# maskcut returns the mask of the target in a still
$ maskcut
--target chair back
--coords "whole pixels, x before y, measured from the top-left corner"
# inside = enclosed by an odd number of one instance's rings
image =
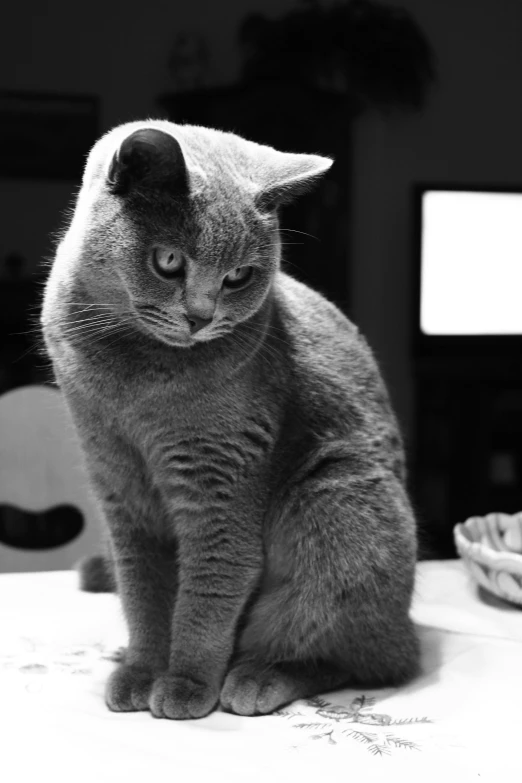
[[[4,516],[3,530],[5,539],[6,519],[19,526],[16,533],[20,534],[20,525],[28,526],[40,524],[43,514],[58,507],[73,506],[83,517],[83,528],[77,536],[68,542],[49,549],[24,549],[0,539],[0,573],[69,570],[82,557],[99,551],[102,537],[100,516],[89,488],[85,463],[73,425],[61,391],[51,386],[35,385],[13,389],[0,396],[0,524]],[[14,538],[23,542],[23,535]]]

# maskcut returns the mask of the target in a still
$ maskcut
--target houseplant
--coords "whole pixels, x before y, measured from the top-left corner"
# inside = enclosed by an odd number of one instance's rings
[[[435,55],[426,36],[413,16],[406,10],[371,0],[345,0],[326,7],[317,0],[301,0],[299,6],[277,19],[272,20],[256,13],[248,15],[240,26],[238,38],[243,54],[242,81],[275,80],[302,84],[341,93],[386,111],[394,107],[418,110],[424,105],[429,85],[435,78]]]

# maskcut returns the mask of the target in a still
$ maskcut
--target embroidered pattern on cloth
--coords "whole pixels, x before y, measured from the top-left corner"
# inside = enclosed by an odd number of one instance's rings
[[[325,741],[329,744],[334,745],[351,739],[364,744],[371,755],[378,756],[388,756],[396,749],[421,750],[419,744],[390,731],[388,727],[433,723],[426,717],[400,718],[394,719],[390,715],[371,711],[376,702],[375,698],[362,695],[355,698],[348,707],[334,704],[316,696],[303,702],[297,702],[285,709],[279,710],[273,714],[290,720],[293,727],[307,732],[310,740]],[[303,713],[299,711],[300,704],[313,708],[314,712],[321,720],[317,721],[298,722],[294,719],[303,717]],[[366,729],[366,726],[376,727],[372,730]]]
[[[119,662],[123,656],[124,648],[107,650],[104,645],[97,643],[86,645],[71,645],[64,647],[60,645],[53,645],[26,637],[22,637],[16,650],[0,656],[0,669],[11,669],[23,675],[65,674],[82,675],[92,675],[94,666],[101,660]],[[26,689],[34,690],[29,682]]]
[[[371,755],[378,756],[389,756],[394,750],[422,750],[419,743],[390,731],[390,727],[433,723],[428,717],[394,718],[388,714],[372,711],[376,703],[375,697],[360,695],[353,699],[349,706],[338,705],[319,697],[297,701],[285,708],[274,712],[273,716],[286,719],[292,727],[307,733],[307,741],[321,741],[331,745],[335,745],[352,740],[363,744]],[[119,662],[124,659],[125,647],[107,648],[102,643],[92,643],[88,645],[54,645],[23,636],[16,650],[0,656],[0,669],[12,669],[27,678],[25,688],[30,693],[40,691],[39,676],[47,674],[92,675],[95,667],[100,661]]]

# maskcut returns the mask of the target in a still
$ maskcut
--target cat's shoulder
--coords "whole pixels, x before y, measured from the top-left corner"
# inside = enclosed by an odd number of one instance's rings
[[[280,329],[284,330],[286,340],[290,348],[288,358],[292,365],[294,375],[308,385],[314,377],[314,383],[328,390],[336,386],[344,389],[354,376],[363,384],[373,385],[379,379],[379,370],[373,353],[366,339],[355,324],[335,305],[320,293],[281,271],[275,278],[275,295]]]
[[[292,331],[296,337],[301,335],[318,339],[325,337],[331,340],[337,335],[342,334],[344,338],[357,342],[361,336],[355,324],[334,304],[323,295],[309,286],[281,271],[277,273],[275,284],[275,295],[279,315],[286,327]]]

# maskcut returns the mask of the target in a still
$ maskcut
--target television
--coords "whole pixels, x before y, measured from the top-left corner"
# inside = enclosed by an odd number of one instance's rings
[[[457,355],[522,353],[522,188],[494,186],[439,184],[415,184],[414,189],[414,225],[415,305],[414,344],[416,353]]]

